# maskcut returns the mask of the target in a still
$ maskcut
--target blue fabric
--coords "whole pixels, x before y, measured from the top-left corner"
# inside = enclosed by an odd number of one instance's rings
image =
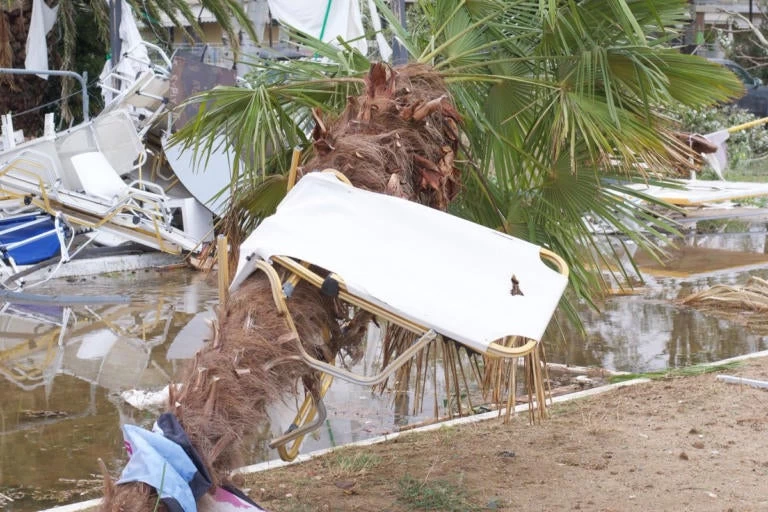
[[[38,240],[9,250],[8,255],[13,258],[14,262],[18,265],[34,264],[57,255],[60,250],[60,242],[55,232]],[[55,228],[55,221],[48,218],[45,222],[22,228],[13,232],[0,235],[0,247],[13,243],[22,241]],[[19,218],[0,221],[0,231],[29,222],[35,218]]]
[[[183,428],[174,414],[166,412],[161,415],[156,422],[155,428],[161,430],[165,438],[170,440],[178,444],[183,449],[197,469],[197,472],[189,483],[189,485],[195,498],[199,498],[209,490],[212,485],[212,480],[201,458],[192,444]]]
[[[195,479],[198,469],[182,447],[175,442],[164,437],[162,433],[149,431],[133,425],[123,425],[123,432],[130,458],[117,483],[143,482],[156,489],[162,501],[173,510],[179,508],[185,512],[197,512],[196,499],[188,483]]]

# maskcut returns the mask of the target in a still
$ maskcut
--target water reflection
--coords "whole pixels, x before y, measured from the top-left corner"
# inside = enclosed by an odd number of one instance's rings
[[[149,426],[156,413],[139,411],[124,403],[119,393],[127,389],[158,389],[173,381],[184,360],[192,356],[204,338],[213,306],[217,302],[215,277],[179,269],[171,272],[144,272],[52,284],[40,293],[103,295],[123,294],[133,301],[129,304],[96,303],[86,306],[0,305],[0,446],[0,493],[13,494],[13,488],[22,488],[27,497],[5,505],[5,509],[24,512],[50,505],[50,491],[62,492],[73,487],[71,482],[60,479],[93,479],[98,470],[97,459],[101,456],[115,473],[125,460],[119,426],[126,421]],[[753,274],[768,277],[768,263],[741,271],[703,272],[673,277],[649,276],[645,295],[608,298],[599,313],[583,305],[579,308],[586,328],[585,338],[563,322],[566,344],[559,339],[547,342],[550,361],[638,372],[710,361],[768,348],[766,338],[749,333],[741,327],[677,305],[672,301],[718,283],[740,284]],[[414,390],[394,396],[376,396],[368,389],[336,381],[326,399],[329,415],[325,426],[305,440],[304,451],[360,440],[394,430],[397,425],[432,418],[435,403],[441,402],[443,371],[436,371],[434,381],[427,379],[425,411],[413,414]],[[766,254],[765,226],[741,235],[709,232],[687,237],[680,245],[738,253]],[[271,410],[272,423],[246,440],[248,463],[277,457],[266,445],[266,439],[279,434],[292,420],[297,405],[290,399]],[[373,332],[355,372],[369,375],[377,370],[380,347]],[[77,501],[80,497],[73,493],[66,500]],[[738,256],[732,257],[734,266],[740,262]]]
[[[582,366],[595,366],[622,371],[643,372],[667,368],[673,368],[714,361],[768,348],[766,337],[750,333],[742,327],[701,313],[693,309],[679,307],[668,302],[653,301],[642,297],[622,297],[608,300],[600,313],[584,309],[581,313],[585,323],[586,337],[582,338],[572,326],[565,326],[566,336],[569,342],[566,348],[558,341],[551,342],[548,353],[551,360]]]
[[[741,326],[678,305],[675,301],[718,284],[742,285],[752,276],[768,278],[768,244],[765,224],[749,224],[737,221],[706,223],[698,233],[692,233],[665,248],[668,254],[664,265],[658,264],[647,255],[635,254],[643,270],[646,286],[642,295],[617,296],[607,299],[596,312],[582,303],[578,309],[586,331],[585,337],[565,320],[561,321],[565,343],[557,336],[547,341],[549,360],[583,366],[597,366],[615,370],[639,372],[678,367],[719,360],[768,348],[768,337],[750,333]]]
[[[181,272],[146,272],[58,283],[43,291],[50,295],[80,293],[96,296],[121,292],[133,300],[128,304],[98,303],[80,306],[49,306],[4,303],[0,307],[0,372],[4,378],[0,385],[0,493],[13,496],[18,486],[26,497],[5,505],[5,510],[36,510],[46,503],[44,499],[72,489],[72,482],[60,479],[91,479],[98,471],[97,458],[118,462],[122,456],[120,424],[135,414],[119,400],[119,391],[132,388],[150,389],[162,387],[172,380],[179,363],[166,357],[167,346],[194,314],[212,306],[216,299],[215,290],[201,274]],[[41,500],[34,502],[29,499],[32,492]]]

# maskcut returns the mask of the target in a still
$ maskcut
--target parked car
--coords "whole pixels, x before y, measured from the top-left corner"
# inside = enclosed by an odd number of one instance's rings
[[[724,66],[734,73],[743,83],[746,91],[744,96],[736,101],[735,105],[748,111],[760,118],[764,117],[768,117],[768,86],[763,85],[762,79],[753,76],[741,66],[735,62],[727,59],[721,59],[711,58],[710,61],[718,63]]]

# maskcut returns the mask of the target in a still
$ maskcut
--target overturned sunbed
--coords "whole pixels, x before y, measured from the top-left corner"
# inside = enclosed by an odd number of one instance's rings
[[[560,257],[546,249],[436,210],[401,199],[354,188],[337,172],[306,174],[279,205],[276,213],[262,222],[240,247],[239,265],[229,291],[235,291],[253,271],[263,271],[270,280],[274,300],[292,332],[303,359],[312,369],[362,385],[377,385],[437,337],[449,338],[480,354],[504,358],[537,357],[536,349],[567,285],[568,268]],[[304,349],[291,316],[291,293],[298,280],[305,280],[329,295],[419,335],[417,341],[375,376],[360,376],[314,357]],[[322,424],[324,412],[321,395],[314,393],[312,406],[306,402],[289,433],[273,441],[283,458],[292,459],[297,453],[296,442],[290,450],[284,446]],[[541,405],[544,397],[542,390],[535,396]],[[314,405],[321,417],[313,422]],[[536,389],[543,390],[543,383],[537,382]]]

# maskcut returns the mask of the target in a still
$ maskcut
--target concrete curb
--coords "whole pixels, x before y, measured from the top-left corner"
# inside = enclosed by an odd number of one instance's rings
[[[432,431],[447,427],[477,423],[483,421],[499,418],[505,413],[506,409],[501,409],[480,414],[472,415],[427,425],[406,431],[387,434],[335,447],[322,449],[299,455],[294,461],[288,462],[280,460],[273,460],[247,466],[237,469],[232,473],[245,475],[283,467],[307,461],[331,453],[336,450],[352,447],[364,447],[382,443],[396,439],[400,436]],[[552,399],[552,403],[556,404],[599,394],[623,387],[650,382],[650,379],[641,378],[598,387],[559,396]],[[515,407],[514,412],[517,414],[528,410],[528,404],[522,404]]]

